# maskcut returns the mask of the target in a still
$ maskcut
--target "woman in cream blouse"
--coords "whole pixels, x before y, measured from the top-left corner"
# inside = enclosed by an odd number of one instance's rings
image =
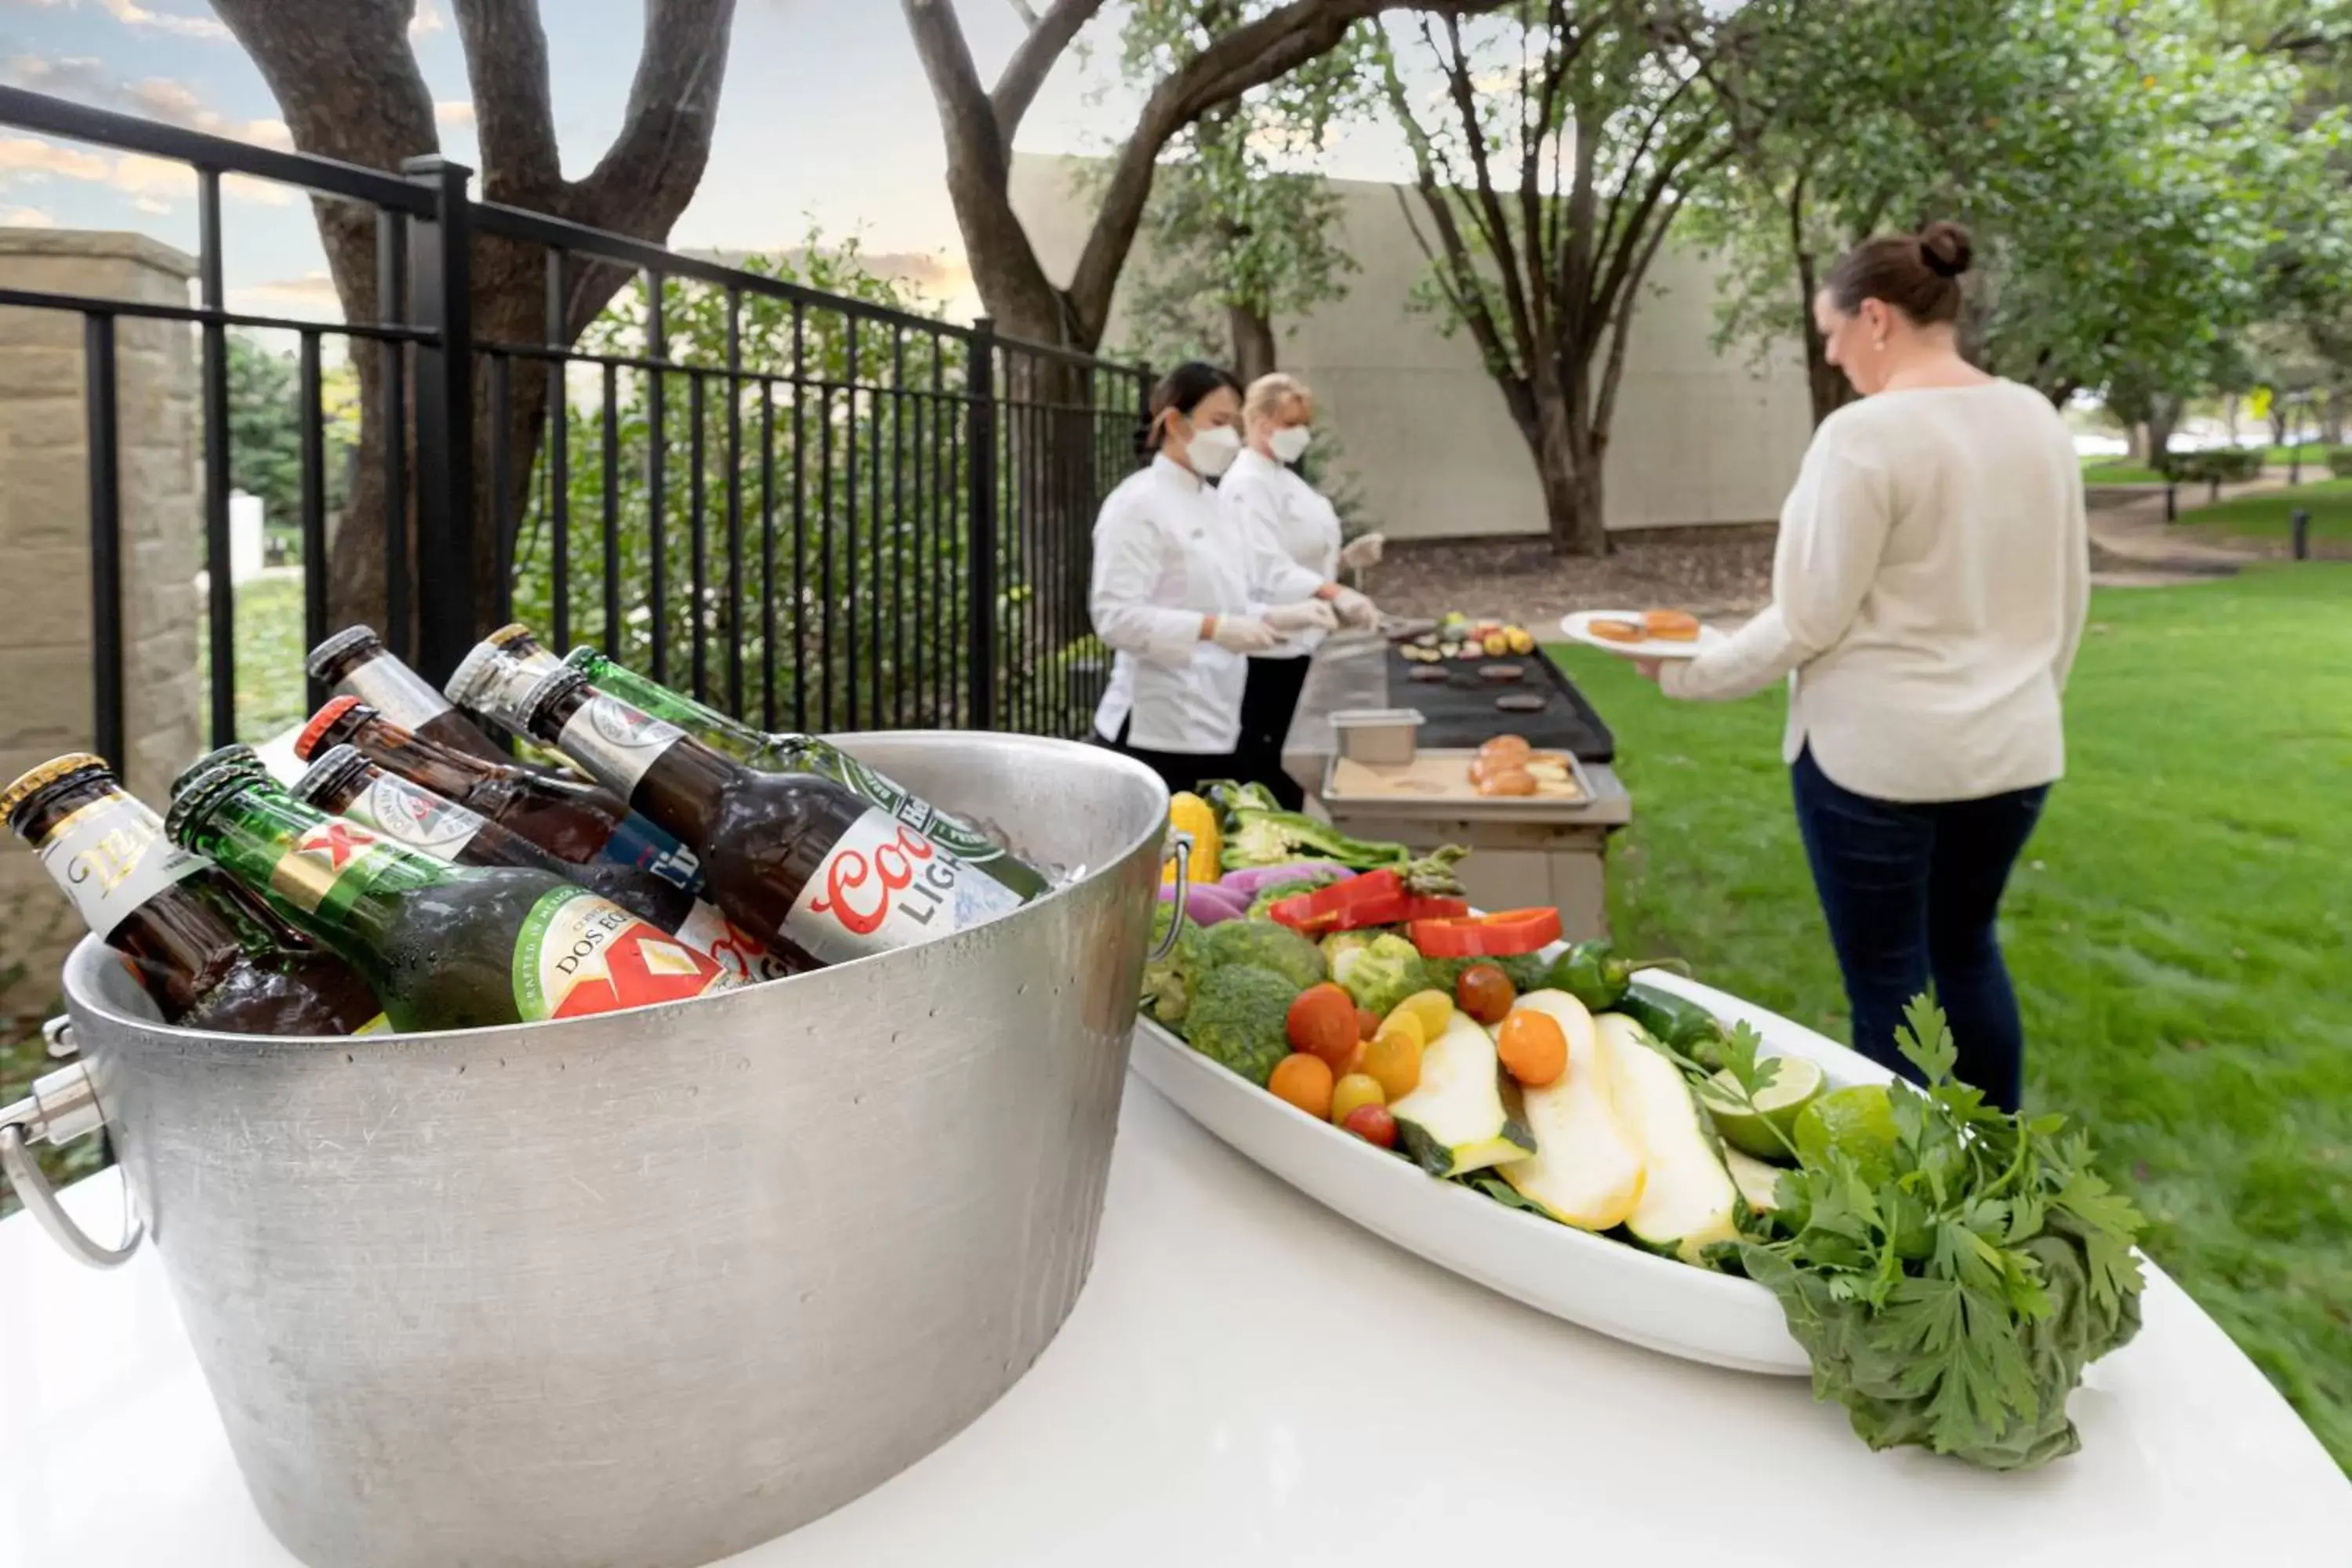
[[[1906,1003],[1932,984],[1959,1050],[1958,1075],[2005,1109],[2021,1098],[2023,1046],[2019,1009],[1996,935],[1997,910],[2010,873],[2064,765],[2061,698],[2084,624],[2088,566],[2083,486],[2070,433],[2046,399],[2030,387],[1988,376],[1961,359],[1954,341],[1970,244],[1958,226],[1937,222],[1916,236],[1887,236],[1861,245],[1832,269],[1813,307],[1830,353],[1862,397],[1821,424],[1781,517],[1771,605],[1726,642],[1688,662],[1651,668],[1671,697],[1734,700],[1786,679],[1790,710],[1785,743],[1800,827],[1848,993],[1856,1049],[1906,1073],[1893,1043]]]

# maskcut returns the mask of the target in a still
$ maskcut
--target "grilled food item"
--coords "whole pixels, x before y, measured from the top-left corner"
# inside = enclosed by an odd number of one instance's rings
[[[1587,629],[1592,635],[1606,640],[1625,643],[1633,643],[1644,640],[1647,634],[1643,624],[1615,618],[1597,618],[1588,623]]]
[[[1696,640],[1700,632],[1699,623],[1695,616],[1679,610],[1654,609],[1643,613],[1643,629],[1647,637],[1665,641],[1689,642]]]
[[[1478,794],[1484,796],[1529,796],[1538,793],[1538,784],[1534,776],[1523,767],[1507,766],[1493,769],[1475,781],[1475,786]]]

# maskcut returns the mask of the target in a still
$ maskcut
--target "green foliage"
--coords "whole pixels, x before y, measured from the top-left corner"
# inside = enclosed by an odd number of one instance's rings
[[[965,591],[972,567],[967,348],[961,339],[749,292],[739,304],[740,390],[726,375],[729,304],[724,289],[673,278],[664,280],[662,316],[667,361],[697,368],[660,373],[661,504],[650,488],[656,373],[635,366],[573,365],[565,381],[567,607],[575,640],[600,642],[618,660],[653,672],[656,619],[666,647],[660,675],[689,688],[697,629],[706,647],[705,692],[731,710],[730,649],[740,649],[746,712],[762,709],[762,672],[773,669],[779,724],[860,728],[949,725],[1057,729],[1107,661],[1087,628],[1053,616],[1031,566],[1065,556],[1066,527],[1089,525],[1097,498],[1132,466],[1135,384],[1124,375],[1074,372],[1048,386],[1024,356],[1004,356],[998,389],[998,626],[1042,658],[1009,650],[999,658],[999,711],[990,719],[963,712],[968,661]],[[828,247],[813,233],[799,258],[751,257],[746,271],[913,314],[922,307],[904,283],[868,271],[856,241]],[[553,621],[551,455],[543,448],[515,551],[515,616],[543,630]],[[582,334],[579,353],[629,362],[646,353],[649,297],[640,279]],[[621,624],[607,626],[604,580],[609,553],[616,570]],[[1042,531],[1050,492],[1076,498],[1049,539]],[[739,515],[742,574],[730,584],[728,562]],[[618,461],[607,471],[607,434]]]
[[[2266,453],[2260,449],[2231,447],[2214,447],[2200,450],[2168,453],[2157,465],[2160,472],[2174,482],[2200,482],[2216,485],[2231,482],[2242,482],[2260,476]]]
[[[2352,479],[2352,447],[2339,447],[2329,448],[2326,456],[2326,463],[2330,473],[2338,479]]]
[[[1348,277],[1360,270],[1338,226],[1339,200],[1313,167],[1334,125],[1365,110],[1370,27],[1360,24],[1332,50],[1205,116],[1176,136],[1163,157],[1144,220],[1143,243],[1127,279],[1126,311],[1132,341],[1128,355],[1162,365],[1196,358],[1228,363],[1243,359],[1232,336],[1234,311],[1278,326],[1346,293]],[[1121,40],[1121,75],[1129,87],[1146,91],[1181,68],[1217,38],[1276,8],[1265,0],[1139,0],[1129,6]]]
[[[247,333],[227,334],[227,363],[230,485],[263,500],[267,551],[272,562],[282,562],[299,554],[301,412],[298,363],[294,353],[272,352]],[[331,517],[345,504],[350,455],[357,441],[356,412],[335,395],[337,385],[322,385],[322,429],[326,508]],[[349,382],[346,370],[335,381]]]
[[[1725,338],[1761,345],[1802,334],[1810,291],[1838,253],[1872,233],[1954,216],[1976,232],[1979,268],[1968,330],[1988,366],[2057,395],[2130,379],[2160,390],[2207,385],[2235,334],[2264,314],[2286,242],[2310,286],[2340,289],[2347,250],[2327,162],[2340,137],[2340,114],[2308,112],[2296,65],[2234,40],[2197,0],[1957,0],[1932,7],[1875,0],[1827,8],[1780,0],[1742,79],[1738,157],[1704,201],[1704,236],[1727,265],[1721,322]]]

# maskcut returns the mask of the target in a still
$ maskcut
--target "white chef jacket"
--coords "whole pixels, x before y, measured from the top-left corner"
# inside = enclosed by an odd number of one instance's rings
[[[1193,754],[1227,753],[1238,743],[1246,658],[1200,637],[1202,616],[1252,616],[1270,606],[1308,598],[1328,580],[1280,555],[1262,531],[1244,526],[1192,471],[1165,456],[1155,456],[1149,466],[1128,478],[1106,499],[1095,527],[1090,614],[1096,632],[1114,652],[1111,679],[1095,717],[1096,730],[1110,741],[1130,721],[1127,742],[1143,750]]]
[[[1343,541],[1340,520],[1331,502],[1292,469],[1245,447],[1218,485],[1219,499],[1250,527],[1264,533],[1269,545],[1283,557],[1317,574],[1320,582],[1336,581]],[[1318,629],[1297,634],[1277,648],[1256,658],[1297,658],[1310,654],[1327,634]]]

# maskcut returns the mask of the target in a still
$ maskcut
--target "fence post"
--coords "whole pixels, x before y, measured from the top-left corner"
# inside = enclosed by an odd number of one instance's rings
[[[469,169],[436,154],[404,160],[402,173],[434,194],[433,219],[410,222],[410,275],[415,323],[435,332],[434,340],[419,344],[416,393],[418,640],[415,662],[421,674],[438,686],[475,641],[477,593],[473,544],[476,518],[474,471]]]
[[[998,524],[997,510],[996,423],[994,360],[996,339],[992,317],[977,318],[968,344],[966,434],[969,459],[969,625],[967,723],[982,731],[994,728]]]

